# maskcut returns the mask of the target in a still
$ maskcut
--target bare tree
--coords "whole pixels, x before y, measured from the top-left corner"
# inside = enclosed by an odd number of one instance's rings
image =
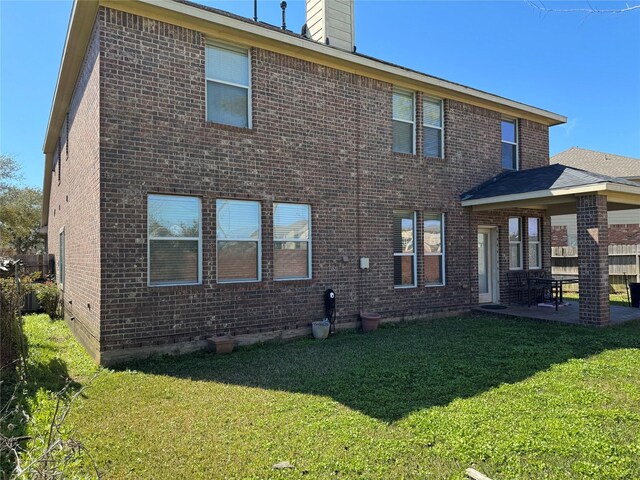
[[[541,0],[524,0],[527,4],[544,13],[573,13],[596,14],[618,14],[630,12],[634,10],[640,10],[640,5],[630,5],[628,2],[625,7],[616,9],[601,9],[594,7],[588,0],[586,3],[587,7],[579,8],[561,9],[549,7]]]

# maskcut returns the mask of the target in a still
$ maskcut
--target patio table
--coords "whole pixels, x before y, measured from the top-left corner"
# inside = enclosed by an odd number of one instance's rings
[[[578,284],[579,282],[578,277],[552,278],[537,278],[533,277],[528,279],[528,306],[531,307],[531,294],[538,286],[548,286],[550,289],[553,301],[555,305],[555,309],[557,312],[559,304],[563,304],[563,286],[570,284]]]

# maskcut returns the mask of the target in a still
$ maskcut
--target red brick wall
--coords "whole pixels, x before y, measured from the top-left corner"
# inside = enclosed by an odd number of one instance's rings
[[[609,241],[611,245],[636,245],[640,244],[640,224],[613,224],[609,226]],[[567,230],[566,226],[554,226],[552,229],[552,246],[556,246],[559,247],[568,245]]]
[[[611,245],[640,245],[640,224],[618,224],[618,225],[609,225],[609,241]]]
[[[552,226],[551,229],[551,245],[554,247],[559,247],[568,246],[568,234],[566,226]]]
[[[100,104],[99,25],[95,25],[89,48],[69,108],[69,128],[67,145],[66,123],[60,133],[61,143],[60,148],[61,160],[52,176],[48,230],[48,251],[56,256],[56,271],[59,276],[59,232],[64,227],[65,235],[65,262],[66,270],[64,288],[65,315],[78,337],[96,358],[99,349],[100,297],[101,290],[100,275],[100,256],[99,223],[100,215],[99,126]]]
[[[450,100],[445,101],[445,159],[425,158],[422,153],[421,95],[417,95],[417,155],[392,153],[391,85],[259,49],[251,50],[253,129],[247,130],[205,122],[204,38],[200,33],[103,8],[99,9],[100,39],[100,188],[94,185],[89,198],[100,192],[101,313],[100,350],[106,362],[118,357],[123,349],[158,347],[199,340],[218,333],[247,334],[286,331],[306,326],[323,315],[323,292],[327,287],[336,290],[338,322],[354,321],[360,309],[375,310],[387,317],[405,317],[463,309],[477,303],[477,225],[496,225],[500,232],[500,269],[503,288],[508,266],[507,224],[509,215],[542,215],[542,212],[506,211],[475,215],[460,206],[459,194],[500,172],[500,113]],[[151,193],[195,195],[202,199],[203,257],[203,284],[197,286],[147,287],[147,195]],[[262,207],[262,281],[258,283],[216,284],[215,202],[218,197],[259,200]],[[393,288],[393,210],[418,210],[417,245],[421,245],[423,211],[445,213],[446,287]],[[276,201],[307,203],[312,207],[313,280],[273,282],[272,209]],[[547,127],[524,121],[520,123],[520,158],[526,168],[548,163]],[[370,257],[370,269],[364,273],[357,267],[360,256]],[[550,238],[549,220],[543,218],[543,239],[547,248]],[[422,278],[423,259],[418,249],[418,279]],[[97,213],[94,202],[87,211]],[[95,165],[87,171],[98,175]]]
[[[529,169],[544,166],[549,164],[549,143],[548,126],[524,119],[520,119],[518,123],[519,127],[519,141],[520,169]]]
[[[607,197],[595,194],[576,196],[578,249],[579,253],[578,262],[580,299],[579,307],[580,321],[585,324],[604,325],[609,323],[610,318],[609,295],[608,227],[607,210]]]

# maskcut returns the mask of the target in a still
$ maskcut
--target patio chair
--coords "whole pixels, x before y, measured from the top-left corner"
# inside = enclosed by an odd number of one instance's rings
[[[507,276],[508,298],[509,303],[516,303],[525,304],[528,300],[528,277],[526,271],[510,271]]]

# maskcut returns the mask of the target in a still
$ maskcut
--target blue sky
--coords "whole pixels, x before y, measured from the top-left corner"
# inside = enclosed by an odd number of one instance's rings
[[[523,0],[489,2],[479,1],[355,1],[356,42],[359,52],[568,116],[568,124],[552,128],[550,135],[551,155],[575,146],[640,158],[640,9],[621,14],[542,13]],[[58,72],[71,6],[71,1],[0,0],[0,152],[14,155],[22,165],[26,185],[42,186],[43,158],[41,150]],[[280,1],[259,0],[259,20],[278,25],[281,21]],[[249,17],[253,16],[253,1],[209,1],[203,3]],[[287,27],[298,32],[304,21],[304,1],[288,0]],[[549,0],[543,3],[548,9],[588,8],[589,3],[577,0],[569,2]],[[592,1],[590,6],[603,9],[623,8],[640,2]]]

